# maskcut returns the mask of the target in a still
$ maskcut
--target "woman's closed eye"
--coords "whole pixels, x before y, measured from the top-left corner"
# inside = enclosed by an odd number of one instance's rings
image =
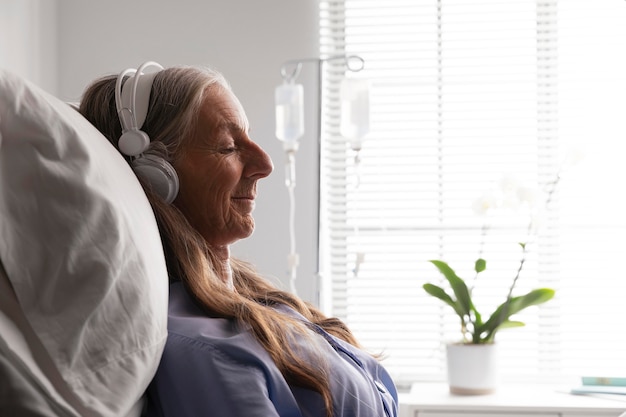
[[[219,149],[219,153],[225,155],[231,154],[237,151],[238,148],[235,146],[231,146],[229,147],[224,147]]]

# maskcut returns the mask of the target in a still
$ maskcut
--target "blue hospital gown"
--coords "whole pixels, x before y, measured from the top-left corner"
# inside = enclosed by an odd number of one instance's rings
[[[233,320],[207,317],[192,301],[180,282],[170,285],[168,339],[157,373],[148,390],[148,398],[145,417],[276,417],[325,417],[322,397],[314,391],[288,384],[268,354],[249,332],[236,325]],[[330,379],[335,417],[397,417],[397,391],[389,375],[375,358],[312,325],[310,339],[303,338],[296,348],[322,353],[330,370]],[[286,314],[306,320],[291,308],[283,305],[275,307]]]

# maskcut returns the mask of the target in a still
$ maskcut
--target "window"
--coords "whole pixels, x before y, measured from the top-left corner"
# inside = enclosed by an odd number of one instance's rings
[[[428,260],[444,259],[464,278],[472,277],[473,261],[482,253],[489,269],[478,278],[475,291],[477,305],[484,315],[505,299],[521,257],[519,242],[524,241],[528,219],[523,213],[501,214],[487,222],[471,210],[474,201],[508,177],[550,195],[550,184],[561,174],[561,179],[544,208],[541,228],[533,235],[516,293],[542,286],[557,289],[556,299],[517,316],[527,326],[498,333],[503,380],[560,382],[585,374],[626,374],[626,334],[621,318],[626,316],[626,278],[621,260],[626,252],[626,222],[623,183],[626,178],[626,128],[622,114],[626,109],[626,24],[626,1],[535,0],[329,0],[320,2],[320,47],[322,56],[359,54],[365,61],[365,70],[350,76],[369,78],[371,85],[371,130],[355,163],[355,155],[339,132],[339,84],[345,72],[345,63],[334,59],[324,63],[322,80],[321,230],[320,249],[323,278],[323,308],[346,321],[366,348],[386,355],[385,365],[399,383],[443,380],[445,370],[444,343],[459,339],[458,321],[449,307],[426,294],[421,285],[443,279]],[[572,167],[567,160],[580,151],[583,159]]]

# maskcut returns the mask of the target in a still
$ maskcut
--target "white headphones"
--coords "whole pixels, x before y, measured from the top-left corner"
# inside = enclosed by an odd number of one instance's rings
[[[115,92],[116,106],[122,129],[122,134],[118,141],[118,148],[124,154],[132,158],[131,165],[136,175],[150,185],[153,191],[168,203],[174,201],[179,189],[179,180],[176,172],[172,165],[163,158],[148,154],[143,156],[144,151],[148,148],[151,140],[147,134],[141,130],[147,115],[152,84],[156,74],[164,68],[156,62],[148,61],[136,69],[127,69],[121,72],[117,78]],[[144,70],[153,66],[157,71],[144,75]],[[132,75],[127,82],[123,82],[124,77],[130,74]]]

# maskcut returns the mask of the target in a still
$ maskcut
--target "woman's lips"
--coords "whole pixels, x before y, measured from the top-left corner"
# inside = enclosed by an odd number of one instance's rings
[[[241,196],[237,197],[233,197],[232,199],[235,204],[239,207],[241,207],[244,211],[251,212],[252,212],[255,206],[255,200],[254,196]]]

